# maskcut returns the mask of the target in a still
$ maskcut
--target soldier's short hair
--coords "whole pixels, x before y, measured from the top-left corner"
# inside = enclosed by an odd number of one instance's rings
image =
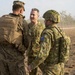
[[[25,3],[21,1],[14,1],[13,3],[12,10],[16,10],[20,8],[23,8],[25,11],[24,7]]]
[[[13,5],[12,8],[13,12],[15,10],[19,10],[17,9],[22,8],[24,7],[18,4],[15,5]],[[24,10],[25,10],[25,9],[24,8]]]
[[[14,0],[13,5],[18,4],[22,6],[26,5],[25,4],[24,2],[20,1],[15,1]]]
[[[39,10],[36,8],[32,8],[32,11],[37,11],[39,14]]]

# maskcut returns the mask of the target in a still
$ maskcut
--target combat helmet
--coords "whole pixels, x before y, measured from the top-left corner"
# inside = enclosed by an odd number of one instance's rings
[[[60,22],[60,16],[58,12],[54,10],[50,10],[46,11],[43,15],[43,18],[46,20],[50,20],[56,23]]]

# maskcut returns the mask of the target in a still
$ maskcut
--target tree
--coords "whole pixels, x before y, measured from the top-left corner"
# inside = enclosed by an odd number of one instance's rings
[[[61,13],[60,11],[61,20],[60,24],[65,26],[74,25],[75,23],[75,19],[70,15],[72,14],[67,14],[66,11],[62,11]]]

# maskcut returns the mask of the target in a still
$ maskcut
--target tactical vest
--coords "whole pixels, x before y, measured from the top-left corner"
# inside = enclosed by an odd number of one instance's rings
[[[0,43],[8,42],[13,44],[18,43],[19,45],[20,41],[22,41],[22,33],[20,28],[19,30],[20,20],[20,19],[17,15],[17,17],[9,15],[5,15],[1,17],[0,20]]]

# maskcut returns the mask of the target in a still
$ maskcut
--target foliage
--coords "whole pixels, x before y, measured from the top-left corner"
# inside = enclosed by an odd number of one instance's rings
[[[70,15],[72,14],[67,14],[66,11],[62,11],[61,13],[60,11],[61,23],[60,21],[59,26],[60,24],[64,26],[70,26],[75,24],[75,19]]]

